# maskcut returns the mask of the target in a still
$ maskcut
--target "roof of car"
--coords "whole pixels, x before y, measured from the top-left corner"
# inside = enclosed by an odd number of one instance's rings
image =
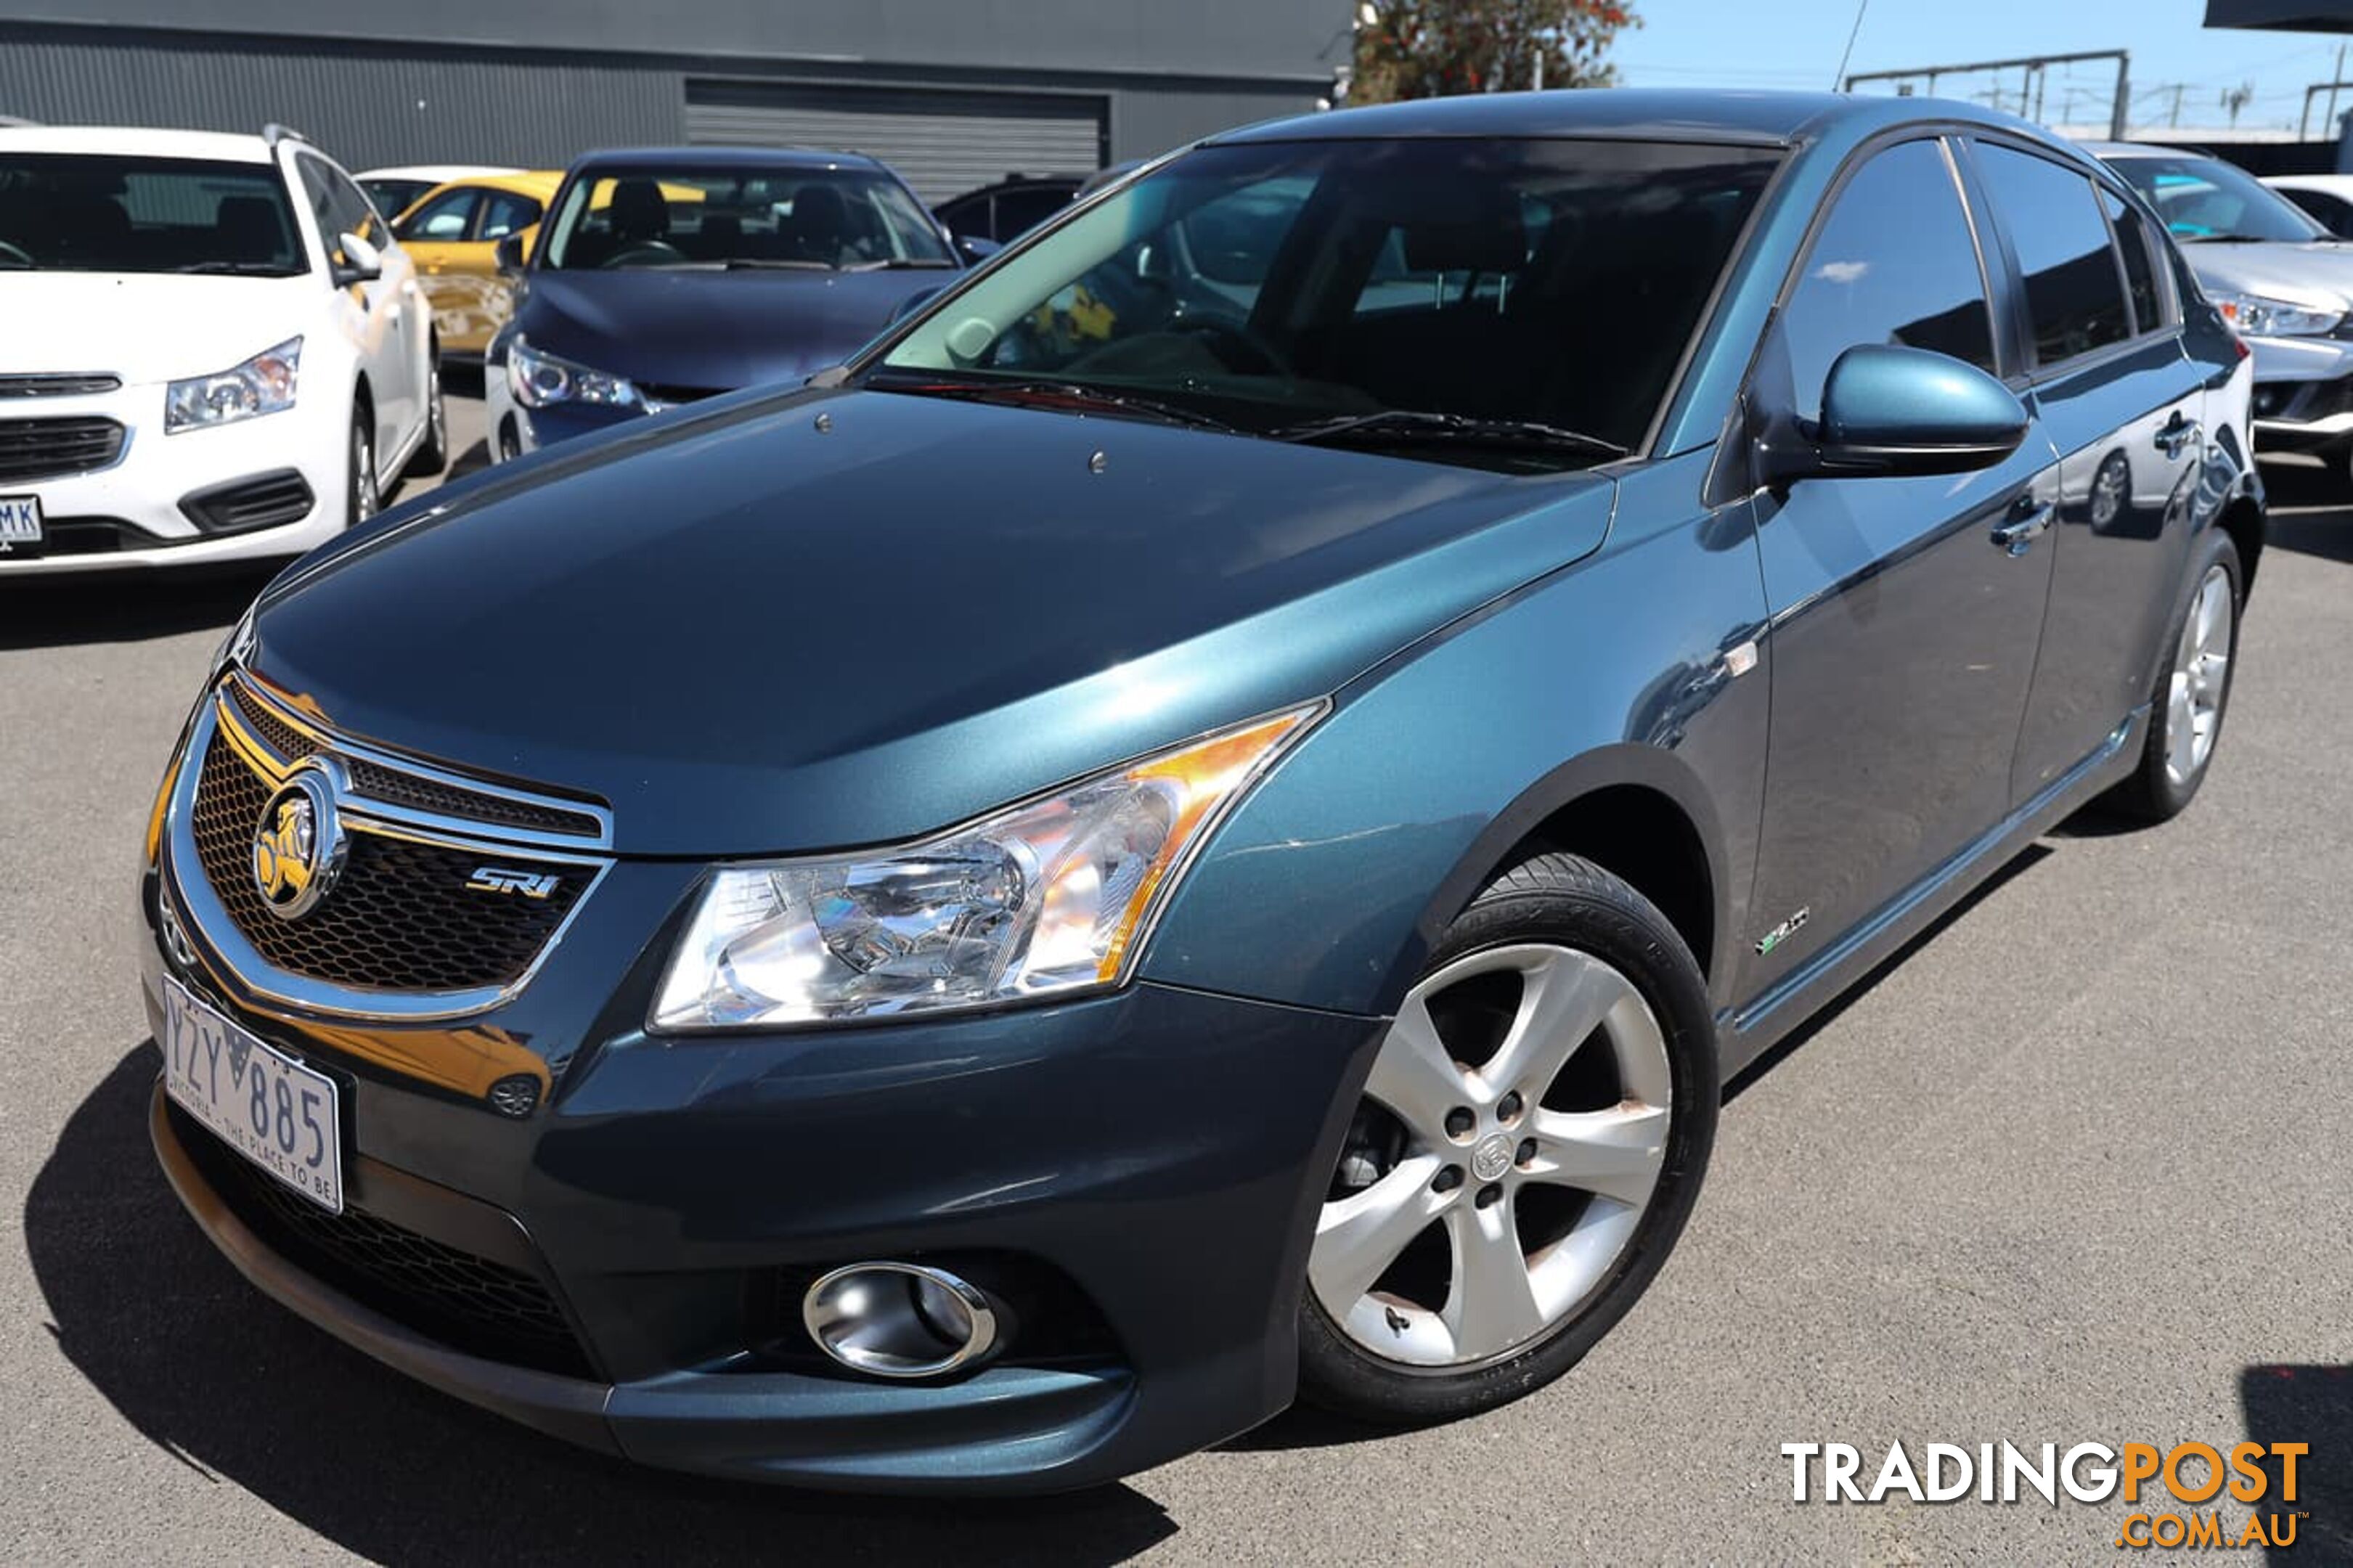
[[[599,150],[584,154],[572,164],[573,171],[618,167],[682,172],[746,167],[820,169],[846,164],[881,168],[880,162],[863,153],[797,147],[782,148],[714,145],[619,148]]]
[[[1961,121],[2026,131],[2024,121],[1976,105],[1937,99],[1746,89],[1607,89],[1464,95],[1343,110],[1261,123],[1209,139],[1214,142],[1402,136],[1601,136],[1667,140],[1735,142],[1785,145],[1843,123],[1864,127],[1916,121]]]
[[[2266,176],[2262,180],[2264,184],[2279,188],[2314,190],[2331,194],[2353,195],[2353,174],[2324,173]]]
[[[273,159],[273,146],[259,134],[129,127],[67,126],[0,127],[0,151],[123,156],[158,156],[268,164]]]

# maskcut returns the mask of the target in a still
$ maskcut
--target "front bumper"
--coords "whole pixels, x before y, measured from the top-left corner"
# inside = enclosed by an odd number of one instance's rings
[[[665,941],[642,944],[692,873],[621,865],[613,881],[546,971],[492,1023],[549,1058],[555,1089],[538,1112],[521,1122],[385,1068],[435,1032],[310,1024],[249,1003],[196,952],[171,959],[154,938],[159,877],[148,877],[142,984],[159,1030],[161,977],[167,970],[268,1039],[347,1082],[349,1204],[461,1283],[485,1265],[540,1287],[573,1342],[545,1354],[512,1354],[301,1235],[233,1155],[158,1097],[152,1125],[159,1158],[197,1224],[259,1288],[314,1323],[430,1385],[568,1439],[660,1467],[829,1487],[955,1492],[1052,1490],[1102,1482],[1233,1436],[1288,1405],[1295,1380],[1293,1320],[1315,1206],[1380,1027],[1377,1021],[1142,984],[1113,995],[940,1022],[681,1040],[649,1037],[638,1026]],[[844,1261],[913,1258],[937,1260],[1018,1301],[1019,1327],[1001,1357],[975,1374],[917,1385],[860,1380],[817,1356],[798,1329],[798,1290],[818,1272]],[[639,936],[622,952],[604,940],[634,914]],[[593,993],[578,982],[600,958],[614,964]]]
[[[106,417],[124,426],[123,445],[113,463],[93,471],[0,482],[0,495],[38,497],[48,537],[40,547],[0,547],[0,580],[14,575],[248,560],[300,554],[333,537],[343,527],[347,429],[344,415],[320,397],[299,400],[291,409],[218,427],[165,434],[163,424],[164,387],[151,383],[90,395],[15,400],[0,416],[19,419]]]

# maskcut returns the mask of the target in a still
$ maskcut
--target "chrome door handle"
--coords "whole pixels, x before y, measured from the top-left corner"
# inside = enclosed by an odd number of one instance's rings
[[[2054,519],[2055,506],[2043,504],[2011,521],[1993,529],[1990,536],[1993,543],[2003,548],[2012,556],[2023,555],[2036,539],[2048,530]]]
[[[2155,444],[2161,452],[2169,458],[2179,458],[2184,448],[2196,441],[2200,433],[2200,425],[2177,411],[2172,420],[2156,434]]]

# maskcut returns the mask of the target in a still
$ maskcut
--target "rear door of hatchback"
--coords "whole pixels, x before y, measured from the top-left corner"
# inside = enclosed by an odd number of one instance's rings
[[[2184,352],[2181,304],[2161,238],[2120,183],[2030,142],[1981,134],[1962,140],[1963,166],[2009,308],[2000,313],[2021,340],[2012,346],[2027,371],[2026,397],[2061,455],[2061,492],[2048,610],[2011,779],[2013,802],[2029,799],[2096,750],[2136,707],[2150,700],[2157,646],[2174,618],[2206,437],[2205,385],[2211,373]]]

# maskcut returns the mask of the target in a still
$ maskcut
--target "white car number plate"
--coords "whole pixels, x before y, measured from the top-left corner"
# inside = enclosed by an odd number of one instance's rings
[[[333,1080],[287,1057],[226,1017],[168,976],[164,978],[166,1093],[250,1162],[327,1211],[343,1212],[338,1087]]]
[[[0,545],[41,543],[45,538],[39,498],[31,496],[0,497]]]

